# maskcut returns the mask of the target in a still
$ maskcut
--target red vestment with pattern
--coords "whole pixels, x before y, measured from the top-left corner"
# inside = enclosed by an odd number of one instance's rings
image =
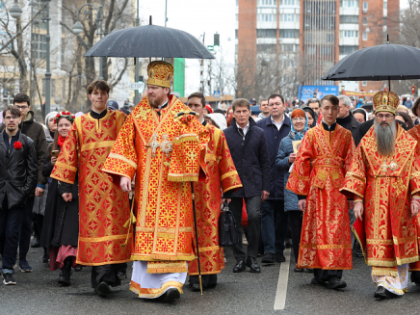
[[[420,190],[420,163],[415,155],[416,141],[402,128],[397,124],[397,132],[394,155],[388,157],[380,155],[377,149],[376,135],[373,126],[362,139],[356,151],[341,191],[351,198],[364,198],[364,206],[363,221],[356,220],[353,230],[362,247],[366,262],[369,266],[373,266],[372,276],[398,276],[397,265],[415,262],[419,260],[418,237],[415,221],[417,220],[411,217],[410,201],[413,196],[419,196]]]
[[[350,228],[347,198],[339,192],[343,182],[345,174],[350,164],[354,149],[354,144],[351,132],[337,124],[334,131],[324,131],[323,123],[307,131],[303,139],[286,188],[297,194],[306,196],[307,206],[303,217],[301,237],[297,268],[312,268],[328,270],[341,270],[352,269],[352,257]]]
[[[127,240],[127,229],[123,226],[130,216],[128,195],[122,191],[118,183],[114,184],[111,177],[101,170],[124,122],[126,115],[119,111],[112,111],[108,110],[107,114],[99,120],[91,117],[89,113],[76,118],[68,135],[51,175],[51,177],[59,181],[73,184],[78,169],[79,171],[79,235],[76,264],[95,266],[120,263],[130,261],[131,251],[131,246],[122,246]],[[130,238],[127,244],[131,244]]]
[[[242,187],[241,182],[233,161],[223,132],[214,126],[207,124],[206,127],[209,132],[210,138],[205,150],[204,167],[207,176],[194,183],[194,192],[197,217],[201,273],[205,275],[218,274],[225,267],[223,249],[219,247],[219,243],[218,222],[220,214],[222,193],[234,189]],[[189,275],[198,275],[198,267],[197,260],[193,260],[189,265],[188,272]],[[193,245],[196,253],[196,244],[194,239]]]
[[[207,129],[195,118],[181,113],[189,113],[190,109],[175,97],[171,95],[167,105],[159,110],[150,106],[147,97],[142,99],[130,114],[121,130],[118,138],[103,168],[104,172],[133,179],[135,175],[134,215],[136,216],[135,237],[135,243],[132,253],[132,260],[147,261],[147,273],[174,273],[187,272],[187,262],[196,258],[192,248],[193,236],[193,223],[191,181],[197,181],[200,173],[201,150],[204,150],[209,138]],[[131,290],[141,297],[159,296],[167,288],[153,289],[141,288],[139,283],[131,282]],[[181,291],[183,283],[172,283],[171,286],[175,287]],[[193,118],[185,124],[184,118]]]

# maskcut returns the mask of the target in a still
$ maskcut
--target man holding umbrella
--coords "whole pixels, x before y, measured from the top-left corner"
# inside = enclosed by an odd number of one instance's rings
[[[134,238],[135,242],[131,259],[134,260],[132,280],[130,289],[141,298],[153,299],[159,297],[168,302],[179,298],[187,276],[188,262],[196,259],[193,249],[193,218],[191,181],[197,181],[200,174],[200,163],[204,163],[205,149],[209,136],[207,129],[196,119],[190,109],[170,93],[170,87],[174,72],[173,65],[163,61],[154,61],[148,65],[147,97],[143,98],[130,114],[121,130],[119,135],[105,164],[103,170],[114,177],[114,182],[118,182],[125,192],[131,192],[131,180],[136,176],[134,207],[131,223],[136,222]],[[127,232],[131,231],[131,224],[127,225]]]

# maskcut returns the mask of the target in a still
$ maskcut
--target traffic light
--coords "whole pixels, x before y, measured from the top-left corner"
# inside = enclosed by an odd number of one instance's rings
[[[220,34],[216,33],[215,35],[214,33],[214,50],[218,51],[220,46]]]

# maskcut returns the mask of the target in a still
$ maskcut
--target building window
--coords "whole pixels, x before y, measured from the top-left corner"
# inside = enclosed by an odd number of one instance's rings
[[[235,29],[235,39],[238,39],[238,29]],[[257,31],[258,33],[258,30]]]
[[[280,21],[283,22],[299,22],[299,15],[297,14],[280,14]]]
[[[310,34],[306,33],[305,36],[305,43],[311,43],[312,39],[312,35],[311,37],[312,34]]]
[[[66,89],[67,85],[66,83],[66,79],[63,79],[62,82],[62,99],[64,104],[64,100],[66,99]]]
[[[350,30],[342,30],[344,31],[340,31],[340,38],[358,38],[358,31]]]
[[[367,86],[367,81],[362,81],[362,86]]]
[[[314,46],[310,46],[307,48],[308,54],[309,55],[315,55],[316,51],[316,48]]]
[[[362,37],[363,41],[367,41],[368,40],[368,36],[367,32],[363,32],[363,36]]]
[[[258,14],[257,17],[257,21],[262,22],[271,22],[276,21],[276,15],[274,14]]]
[[[321,46],[321,55],[331,55],[332,53],[332,47],[330,46]]]
[[[368,2],[363,2],[363,11],[365,14],[368,10]]]
[[[299,0],[281,0],[280,4],[283,6],[292,6],[297,5]]]
[[[257,38],[276,38],[277,36],[277,30],[275,29],[257,29]]]
[[[257,44],[257,52],[260,53],[275,53],[276,51],[276,44]]]
[[[340,6],[343,7],[351,8],[352,7],[356,8],[359,7],[359,1],[357,0],[341,0],[340,2]]]
[[[383,9],[386,10],[387,10],[387,0],[384,0],[383,5]]]
[[[367,25],[368,24],[368,20],[367,17],[363,17],[363,25]]]
[[[258,1],[257,5],[260,6],[276,6],[277,4],[277,0],[258,0]]]
[[[13,104],[13,97],[6,88],[2,88],[2,101],[4,106],[14,105]],[[13,90],[13,87],[12,88]]]
[[[280,47],[281,52],[298,52],[299,48],[299,46],[295,44],[281,44]]]
[[[339,54],[341,55],[345,55],[350,54],[358,50],[360,48],[357,46],[339,46]]]
[[[34,58],[39,59],[45,59],[46,57],[47,46],[46,39],[46,35],[32,33],[31,37],[32,39],[33,48],[34,54]]]
[[[281,29],[280,32],[280,38],[299,38],[299,30],[291,29]]]
[[[334,41],[334,34],[327,34],[326,37],[326,42],[331,43],[335,42]]]
[[[340,24],[358,24],[359,22],[359,16],[357,15],[341,15],[340,18]]]

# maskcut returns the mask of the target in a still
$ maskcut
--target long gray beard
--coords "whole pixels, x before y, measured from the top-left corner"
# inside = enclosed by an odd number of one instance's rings
[[[387,125],[386,127],[377,122],[375,118],[374,124],[374,128],[376,136],[377,146],[378,153],[383,156],[389,156],[393,155],[395,149],[396,129],[396,125],[395,120],[389,124],[385,122]]]

